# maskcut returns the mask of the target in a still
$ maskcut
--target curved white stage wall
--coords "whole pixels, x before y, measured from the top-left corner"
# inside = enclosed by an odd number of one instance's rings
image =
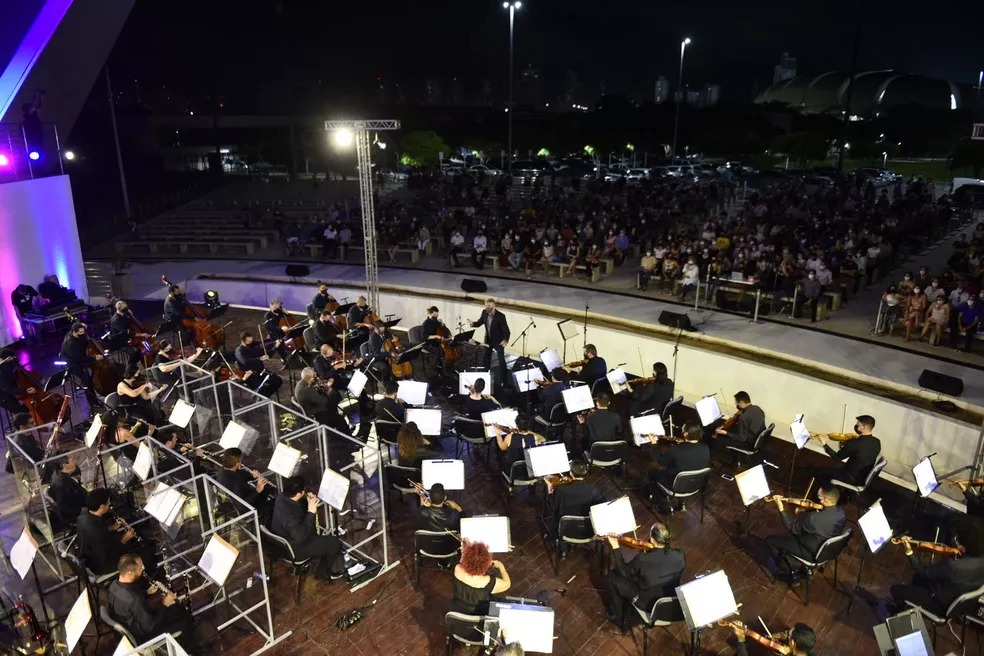
[[[820,380],[815,373],[825,365],[803,360],[801,374],[794,359],[783,357],[788,364],[782,368],[757,361],[754,348],[730,346],[727,341],[702,334],[686,334],[680,342],[676,363],[672,360],[677,331],[658,325],[619,320],[588,314],[587,341],[594,344],[611,367],[624,362],[627,371],[648,376],[652,362],[663,361],[675,375],[676,389],[691,403],[699,397],[716,393],[724,413],[734,412],[733,394],[740,389],[747,391],[776,426],[775,435],[790,442],[789,424],[795,414],[802,413],[811,432],[851,432],[856,415],[869,414],[877,419],[876,435],[882,440],[883,452],[889,461],[886,472],[899,482],[913,487],[910,469],[923,456],[933,454],[936,471],[940,474],[971,464],[981,428],[865,391],[873,386],[894,387],[884,381],[860,377],[854,372],[828,370],[833,374],[850,376],[855,383],[849,386]],[[468,295],[460,292],[383,286],[379,294],[384,313],[403,317],[399,327],[408,328],[422,322],[428,306],[437,305],[446,324],[454,332],[458,320],[474,320],[480,316],[484,295]],[[264,309],[272,299],[280,298],[288,310],[302,313],[313,295],[311,284],[223,279],[190,279],[187,284],[189,298],[200,298],[208,288],[219,292],[222,302]],[[506,314],[514,340],[533,318],[536,327],[529,330],[528,352],[534,356],[542,348],[552,348],[563,354],[565,345],[557,325],[557,310],[549,308],[549,297],[539,305],[499,298],[500,309]],[[354,301],[360,289],[327,281],[334,296]],[[567,361],[581,359],[581,335],[567,343]],[[574,320],[580,333],[583,319],[564,310],[564,316]],[[899,393],[918,395],[919,389],[894,386]],[[507,350],[521,356],[522,341]],[[479,328],[475,338],[482,341],[485,329]],[[772,354],[762,352],[759,357],[772,358]],[[953,494],[949,489],[941,488],[940,493]]]

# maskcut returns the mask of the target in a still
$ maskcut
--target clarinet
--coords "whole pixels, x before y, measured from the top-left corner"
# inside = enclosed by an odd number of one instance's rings
[[[169,587],[163,583],[144,574],[144,576],[149,583],[160,590],[165,596],[169,595],[175,598],[175,602],[184,605],[188,600],[187,595],[180,596],[177,594]]]
[[[321,526],[319,513],[316,508],[315,512],[313,513],[315,522],[316,535],[321,536],[322,534],[322,526]],[[317,497],[311,492],[306,492],[306,498]],[[320,499],[319,502],[320,505]]]
[[[125,520],[121,516],[114,514],[112,517],[114,521],[118,522],[124,527],[124,531],[128,531],[133,530],[135,534],[134,540],[139,544],[143,544],[143,539],[141,535]]]

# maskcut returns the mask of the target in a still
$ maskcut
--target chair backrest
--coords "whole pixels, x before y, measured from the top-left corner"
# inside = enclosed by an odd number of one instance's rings
[[[569,413],[567,412],[565,404],[562,402],[554,405],[550,410],[548,420],[552,423],[560,424],[568,421],[569,417]]]
[[[866,489],[870,486],[873,481],[878,477],[882,470],[884,470],[887,465],[887,460],[883,455],[879,455],[874,466],[865,478],[864,487]]]
[[[369,354],[369,346],[368,342],[365,342],[359,345],[359,356],[363,358],[368,358]]]
[[[620,441],[599,441],[591,444],[589,455],[592,464],[599,465],[610,465],[620,463],[624,458],[627,451],[627,442],[619,440]]]
[[[678,472],[674,479],[672,489],[673,493],[683,495],[696,493],[704,487],[708,478],[711,469],[709,467],[696,470],[684,471]]]
[[[409,328],[407,333],[408,339],[410,345],[415,345],[420,343],[423,341],[422,332],[422,325],[417,325]]]
[[[314,305],[313,302],[307,305],[305,310],[307,315],[312,321],[316,321],[319,317]]]
[[[667,402],[661,413],[661,417],[664,422],[666,421],[683,405],[684,397],[681,395]]]
[[[485,620],[485,616],[467,614],[450,611],[445,614],[445,623],[448,637],[452,638],[461,643],[471,645],[484,645],[484,639],[482,628]]]
[[[453,420],[453,429],[460,437],[477,440],[483,440],[487,439],[485,434],[483,421],[459,415],[456,415]]]
[[[140,644],[128,630],[112,616],[107,606],[99,606],[99,613],[101,620],[112,628],[119,636],[127,638],[131,645],[136,646]]]
[[[398,434],[403,425],[399,422],[390,420],[376,419],[374,423],[376,434],[380,441],[392,444],[396,444]]]
[[[510,468],[510,475],[509,477],[513,484],[520,482],[532,482],[536,480],[529,475],[526,463],[523,459],[513,462]]]
[[[444,531],[416,530],[414,534],[414,543],[416,552],[426,556],[438,558],[448,558],[457,554],[461,547],[461,541],[457,534]]]
[[[305,346],[309,350],[316,351],[319,347],[317,336],[314,327],[308,327],[303,330],[302,334]]]
[[[70,550],[67,550],[61,554],[63,558],[68,564],[73,574],[84,587],[90,604],[90,608],[99,603],[95,592],[93,589],[92,581],[87,570],[80,560],[77,555]]]
[[[772,423],[767,426],[764,430],[759,433],[755,440],[753,444],[753,450],[758,451],[762,448],[764,443],[767,438],[771,436],[776,424]]]
[[[671,623],[685,620],[685,618],[680,601],[675,595],[671,597],[661,597],[653,601],[652,605],[648,610],[653,622],[664,623]]]
[[[963,594],[957,597],[951,602],[946,611],[946,618],[949,619],[967,614],[976,606],[978,600],[984,593],[984,584],[976,589]]]
[[[843,533],[828,539],[820,545],[815,556],[814,563],[822,563],[828,561],[837,557],[846,546],[852,531],[852,528],[846,528]]]
[[[283,537],[273,532],[261,523],[260,528],[261,536],[267,543],[277,557],[288,560],[292,562],[296,560],[293,550],[289,542]]]
[[[594,529],[589,516],[583,516],[565,515],[560,518],[558,525],[558,537],[561,541],[570,542],[586,542],[594,539]]]
[[[607,377],[602,377],[592,381],[591,386],[592,396],[596,398],[598,394],[606,391],[610,391],[610,384]]]
[[[409,490],[413,490],[412,482],[421,483],[421,470],[416,468],[402,466],[390,463],[384,466],[385,478],[386,482],[391,486],[402,491]]]
[[[290,399],[291,405],[299,411],[306,418],[307,414],[302,405],[298,402],[294,396],[291,396]]]
[[[119,410],[121,404],[121,400],[119,394],[114,391],[106,395],[104,399],[104,403],[109,409],[114,410]]]

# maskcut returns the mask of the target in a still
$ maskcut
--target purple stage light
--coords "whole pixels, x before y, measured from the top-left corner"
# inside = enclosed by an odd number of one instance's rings
[[[10,165],[10,160],[6,154],[0,153],[0,167],[6,167]]]

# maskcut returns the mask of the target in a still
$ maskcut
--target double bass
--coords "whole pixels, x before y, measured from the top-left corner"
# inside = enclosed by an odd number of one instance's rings
[[[123,365],[105,356],[106,350],[105,346],[86,331],[86,337],[88,341],[85,353],[94,360],[89,364],[92,374],[92,386],[96,393],[102,397],[116,391],[118,385],[123,379]],[[73,324],[79,322],[77,318],[72,315],[66,310],[65,314]]]
[[[219,350],[224,347],[225,339],[223,327],[219,324],[207,321],[207,311],[199,305],[186,302],[186,316],[181,318],[180,324],[191,333],[193,344],[197,347]],[[160,277],[163,284],[169,287],[173,285],[165,274]]]
[[[26,390],[33,389],[31,393],[17,394],[16,398],[24,404],[36,425],[40,426],[56,420],[59,415],[66,397],[60,393],[43,391],[44,385],[34,378],[33,374],[18,363],[16,371],[16,387]],[[71,418],[71,411],[69,407],[64,418]]]
[[[127,307],[127,312],[130,318],[131,322],[137,333],[129,336],[129,346],[141,354],[141,359],[145,368],[153,365],[156,354],[159,349],[156,338],[152,332],[147,329],[143,323],[137,319],[131,310]],[[114,300],[112,294],[107,294],[106,297],[112,306]]]

